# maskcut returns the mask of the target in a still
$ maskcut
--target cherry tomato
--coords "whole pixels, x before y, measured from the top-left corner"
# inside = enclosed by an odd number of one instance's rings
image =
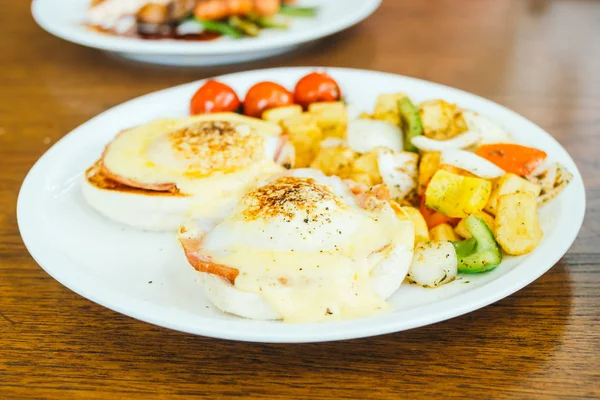
[[[190,112],[192,115],[199,114],[226,112],[233,112],[239,109],[241,104],[237,95],[233,89],[227,85],[214,80],[209,80],[195,93],[190,102]]]
[[[297,83],[294,92],[294,97],[295,103],[299,104],[306,108],[312,103],[317,102],[337,101],[341,99],[342,95],[339,86],[335,80],[325,73],[314,72],[302,77]]]
[[[438,225],[443,223],[447,223],[454,226],[460,221],[460,218],[452,218],[445,215],[426,206],[425,201],[425,195],[423,195],[421,199],[420,206],[419,210],[423,216],[429,229],[431,229]]]
[[[247,93],[244,102],[244,114],[248,116],[259,118],[261,117],[263,112],[269,109],[293,104],[293,97],[292,93],[282,86],[276,83],[267,81],[258,83],[251,87]]]

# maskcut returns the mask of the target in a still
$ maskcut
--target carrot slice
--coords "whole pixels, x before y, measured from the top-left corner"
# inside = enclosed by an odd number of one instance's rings
[[[476,154],[484,158],[493,163],[507,172],[516,174],[522,176],[528,175],[532,172],[546,159],[547,155],[544,151],[535,148],[514,144],[495,144],[483,145],[478,148]]]

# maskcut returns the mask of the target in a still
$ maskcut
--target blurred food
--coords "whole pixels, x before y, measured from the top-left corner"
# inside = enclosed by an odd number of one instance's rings
[[[92,0],[86,16],[86,24],[100,31],[119,35],[134,36],[150,39],[180,39],[211,40],[223,35],[235,38],[258,35],[262,29],[272,28],[279,29],[287,29],[294,18],[312,17],[316,15],[317,9],[313,7],[296,7],[293,1],[269,0]]]

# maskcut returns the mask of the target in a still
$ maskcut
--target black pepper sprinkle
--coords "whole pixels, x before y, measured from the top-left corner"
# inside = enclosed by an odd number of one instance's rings
[[[154,282],[152,281],[148,281],[148,284],[152,284]]]
[[[304,221],[306,223],[310,222],[309,221],[308,218],[305,218]]]

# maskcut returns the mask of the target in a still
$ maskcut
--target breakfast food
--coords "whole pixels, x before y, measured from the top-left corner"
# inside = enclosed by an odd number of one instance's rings
[[[362,191],[385,192],[391,201],[401,206],[414,225],[419,250],[413,263],[412,282],[429,287],[435,287],[450,282],[456,274],[450,272],[455,269],[460,273],[484,272],[496,268],[502,260],[502,254],[517,255],[525,254],[536,248],[544,235],[537,218],[537,208],[559,194],[571,180],[571,174],[560,164],[547,162],[545,151],[515,143],[508,132],[490,119],[441,99],[431,99],[415,105],[405,93],[387,93],[379,96],[372,113],[363,113],[356,119],[350,117],[339,86],[335,80],[324,72],[313,72],[299,79],[294,88],[293,96],[284,86],[271,82],[257,83],[249,92],[258,87],[263,88],[259,96],[245,96],[253,100],[239,108],[244,112],[279,124],[295,149],[295,163],[297,168],[309,167],[351,182],[351,186]],[[236,94],[226,84],[219,92]],[[451,261],[456,259],[455,266],[435,261],[443,259]],[[251,104],[260,104],[262,108],[257,113]],[[448,243],[452,243],[454,251],[448,251]]]
[[[224,35],[235,38],[258,35],[262,29],[269,28],[284,29],[288,28],[293,17],[313,17],[316,13],[316,8],[292,6],[293,1],[271,0],[92,0],[86,16],[86,23],[91,27],[104,32],[120,35],[152,39],[212,40]]]
[[[287,322],[313,322],[358,317],[372,314],[388,309],[385,300],[398,288],[405,277],[412,257],[414,238],[412,223],[400,210],[399,218],[389,202],[379,199],[372,193],[353,194],[350,188],[337,177],[327,177],[318,171],[307,169],[297,169],[269,181],[247,193],[224,220],[210,228],[193,221],[183,227],[179,237],[190,263],[202,275],[207,295],[212,302],[223,311],[254,319],[283,319]]]
[[[573,178],[565,167],[551,160],[543,150],[515,143],[509,132],[488,118],[439,98],[416,103],[404,93],[384,93],[377,98],[372,112],[353,116],[337,82],[323,71],[302,76],[293,87],[270,81],[254,83],[244,95],[217,79],[204,82],[189,101],[189,118],[164,119],[122,132],[107,146],[101,158],[86,173],[82,192],[90,205],[109,218],[138,228],[175,231],[189,263],[198,273],[208,298],[222,311],[250,319],[316,322],[362,317],[389,310],[387,300],[404,281],[430,289],[449,284],[465,274],[484,273],[499,267],[505,255],[518,256],[532,252],[545,236],[538,217],[538,208],[557,196]]]
[[[293,151],[277,126],[266,122],[232,114],[222,113],[179,119],[167,119],[157,120],[145,125],[123,131],[107,145],[101,158],[86,173],[83,185],[83,194],[90,205],[109,218],[141,229],[158,230],[175,230],[181,225],[189,211],[202,218],[212,219],[217,218],[258,181],[283,169],[284,164],[290,167],[293,160]]]

